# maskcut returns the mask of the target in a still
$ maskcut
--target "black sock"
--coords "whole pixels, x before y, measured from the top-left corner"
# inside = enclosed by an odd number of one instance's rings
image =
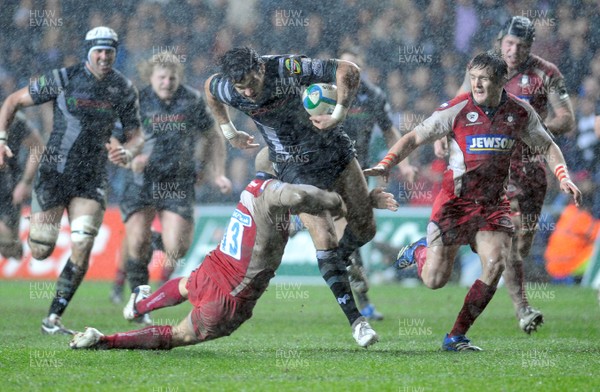
[[[132,292],[135,287],[142,285],[147,285],[149,281],[149,272],[147,263],[136,259],[128,258],[126,264],[126,271],[127,279],[130,285]]]
[[[333,293],[342,310],[348,319],[351,326],[361,315],[356,306],[349,282],[345,264],[338,256],[337,248],[332,250],[321,250],[317,251],[318,266],[321,274]]]
[[[57,281],[57,288],[55,297],[54,297],[50,307],[49,314],[56,314],[60,316],[63,314],[82,281],[87,270],[87,267],[83,268],[76,265],[69,259],[65,265]]]
[[[340,259],[346,263],[348,263],[348,259],[351,254],[356,250],[367,243],[356,238],[348,226],[346,226],[342,237],[339,242],[339,245],[337,249],[338,254]]]

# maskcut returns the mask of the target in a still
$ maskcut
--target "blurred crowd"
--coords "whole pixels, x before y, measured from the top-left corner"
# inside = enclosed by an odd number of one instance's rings
[[[393,110],[393,120],[400,132],[407,132],[429,115],[440,104],[454,96],[463,80],[466,63],[475,53],[492,48],[498,32],[505,21],[515,14],[531,18],[536,27],[536,38],[532,51],[557,65],[565,77],[577,117],[578,130],[558,139],[572,170],[584,173],[593,171],[599,155],[597,139],[591,137],[600,80],[600,29],[600,1],[561,1],[423,0],[340,0],[299,2],[288,0],[159,0],[83,2],[74,0],[5,0],[0,2],[0,48],[4,55],[0,57],[0,98],[28,84],[30,79],[44,70],[70,65],[84,60],[83,43],[85,32],[94,26],[107,25],[119,33],[120,45],[115,66],[140,88],[148,82],[139,79],[137,64],[155,53],[168,52],[177,55],[186,68],[186,83],[200,90],[207,76],[217,71],[216,61],[221,54],[234,46],[251,45],[261,54],[284,53],[302,53],[311,57],[334,58],[342,47],[353,46],[363,51],[366,64],[361,64],[364,76],[382,88],[386,93]],[[199,203],[234,201],[250,177],[254,152],[228,149],[228,176],[234,183],[234,193],[226,198],[206,185],[198,191]],[[427,204],[433,201],[432,195],[445,164],[436,160],[432,148],[422,150],[411,161],[420,168],[420,189],[423,196],[398,201],[408,204]],[[51,107],[28,109],[28,119],[46,135],[51,128]],[[387,151],[379,133],[375,132],[372,150],[372,162],[377,162]],[[233,116],[238,128],[254,133],[256,129],[244,116]],[[399,193],[399,180],[390,182],[390,190]],[[118,189],[121,185],[117,176],[113,184]],[[556,188],[548,197],[556,197]]]

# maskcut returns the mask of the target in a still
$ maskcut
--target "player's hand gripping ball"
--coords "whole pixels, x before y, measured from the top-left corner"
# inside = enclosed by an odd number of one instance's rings
[[[336,85],[321,83],[309,85],[303,93],[302,98],[303,105],[306,111],[312,116],[314,115],[331,114],[336,106],[337,98],[337,89]]]

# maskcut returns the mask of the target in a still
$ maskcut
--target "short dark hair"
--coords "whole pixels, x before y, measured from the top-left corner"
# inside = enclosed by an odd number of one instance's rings
[[[248,46],[244,47],[234,48],[228,51],[220,58],[219,63],[222,74],[227,78],[233,81],[233,83],[239,83],[245,78],[247,74],[253,71],[259,71],[260,67],[263,62],[255,50]]]
[[[503,85],[506,80],[508,72],[508,68],[507,64],[503,58],[497,54],[491,51],[487,51],[489,52],[484,52],[477,55],[470,61],[467,68],[469,72],[473,68],[479,69],[490,68],[492,72],[492,78],[497,82],[501,82]]]

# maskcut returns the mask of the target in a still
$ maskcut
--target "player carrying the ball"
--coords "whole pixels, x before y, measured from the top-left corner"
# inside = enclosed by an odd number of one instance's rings
[[[349,257],[353,251],[373,238],[376,228],[372,208],[364,201],[368,196],[367,183],[361,171],[352,142],[341,127],[360,83],[360,70],[355,64],[341,60],[312,59],[297,55],[259,56],[251,47],[233,48],[220,58],[221,72],[210,77],[205,84],[207,101],[225,136],[233,146],[240,148],[257,147],[252,136],[235,128],[230,119],[227,106],[238,109],[254,121],[269,148],[269,158],[279,179],[287,183],[312,185],[325,190],[333,190],[340,194],[348,210],[347,225],[342,237],[338,242],[332,216],[328,211],[310,214],[302,213],[300,218],[309,231],[317,251],[317,258],[320,271],[350,323],[354,335],[359,345],[366,346],[378,340],[377,335],[358,310],[351,289],[346,269]],[[302,87],[314,83],[328,83],[337,85],[337,103],[332,114],[308,116],[301,102]]]
[[[265,148],[256,156],[256,177],[242,192],[239,202],[230,220],[220,245],[206,256],[201,265],[187,277],[171,279],[150,296],[148,285],[137,287],[126,308],[125,317],[130,320],[154,310],[179,304],[187,300],[193,305],[193,309],[177,326],[155,325],[134,331],[105,335],[94,328],[87,328],[84,332],[76,334],[70,343],[72,349],[158,349],[167,350],[175,347],[196,344],[230,335],[243,323],[250,318],[258,299],[262,296],[281,261],[288,238],[288,227],[274,224],[274,222],[289,221],[290,214],[304,213],[315,214],[326,211],[334,216],[343,216],[346,212],[344,203],[338,193],[325,191],[309,185],[286,184],[276,179]],[[376,207],[397,210],[398,205],[391,194],[379,191],[363,202],[371,208]]]

